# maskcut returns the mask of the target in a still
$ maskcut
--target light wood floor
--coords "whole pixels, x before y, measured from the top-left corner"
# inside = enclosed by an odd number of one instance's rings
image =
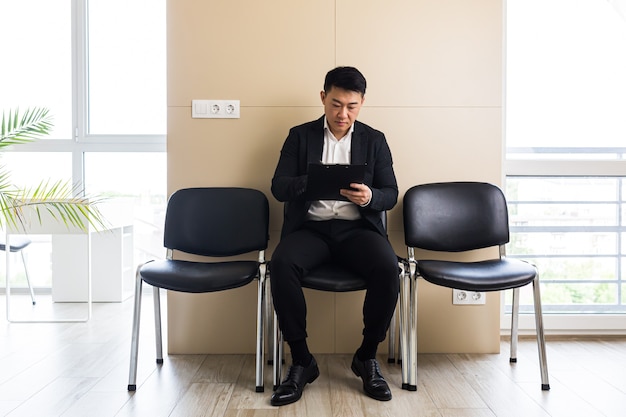
[[[532,338],[520,341],[518,364],[510,365],[508,359],[508,342],[502,341],[502,354],[421,354],[418,359],[418,389],[416,393],[401,390],[400,366],[386,364],[386,357],[380,357],[383,372],[391,386],[394,398],[389,402],[378,402],[362,394],[360,381],[349,370],[351,355],[316,355],[321,371],[321,377],[306,388],[302,400],[292,405],[276,408],[269,404],[271,389],[271,368],[266,366],[266,393],[254,392],[254,355],[168,355],[162,367],[155,364],[150,297],[144,303],[140,349],[138,388],[134,394],[126,391],[129,361],[132,302],[94,305],[92,320],[87,323],[57,324],[7,323],[3,316],[0,325],[0,416],[78,416],[82,417],[115,416],[158,416],[266,417],[289,416],[330,417],[368,416],[473,417],[515,416],[526,417],[542,416],[565,417],[626,416],[626,338],[548,339],[548,359],[552,391],[541,391],[536,346]],[[0,306],[4,312],[4,295]]]

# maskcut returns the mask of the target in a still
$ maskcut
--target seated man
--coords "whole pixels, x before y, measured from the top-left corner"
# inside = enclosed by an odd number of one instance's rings
[[[390,400],[392,395],[376,360],[377,347],[385,338],[397,301],[399,286],[397,257],[387,238],[379,213],[393,208],[397,201],[398,189],[392,163],[391,153],[384,134],[356,120],[364,100],[366,80],[355,67],[339,67],[327,72],[321,98],[324,108],[324,117],[292,128],[283,146],[270,189],[277,200],[288,203],[280,241],[272,256],[271,288],[275,308],[283,335],[291,350],[292,360],[287,376],[271,397],[271,404],[280,406],[300,400],[305,385],[314,381],[320,375],[317,363],[309,351],[306,339],[306,305],[300,280],[308,271],[323,263],[336,262],[364,277],[368,284],[363,307],[363,340],[353,358],[351,368],[356,375],[362,378],[365,394],[380,401]],[[366,164],[363,183],[351,183],[349,187],[340,191],[345,200],[308,201],[306,194],[308,163],[326,164]]]

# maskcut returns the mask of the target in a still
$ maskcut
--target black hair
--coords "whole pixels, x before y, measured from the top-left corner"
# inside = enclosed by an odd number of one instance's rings
[[[366,80],[362,73],[357,68],[346,66],[340,66],[329,71],[326,75],[324,85],[324,90],[327,94],[333,86],[335,87],[357,92],[364,96],[366,89]]]

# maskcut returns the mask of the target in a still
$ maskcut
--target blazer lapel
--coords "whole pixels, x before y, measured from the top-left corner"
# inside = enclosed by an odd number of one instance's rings
[[[324,134],[323,127],[324,125],[323,116],[314,123],[307,133],[307,163],[320,164],[322,156],[324,140]]]
[[[366,157],[365,150],[363,142],[365,140],[364,136],[363,131],[360,127],[359,123],[355,121],[355,125],[352,138],[351,147],[351,164],[362,165],[366,163]]]

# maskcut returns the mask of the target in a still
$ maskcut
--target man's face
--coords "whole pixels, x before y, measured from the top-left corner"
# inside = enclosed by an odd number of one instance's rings
[[[335,87],[331,87],[328,93],[321,92],[321,99],[324,106],[324,111],[329,127],[335,138],[340,139],[346,135],[349,129],[357,118],[362,105],[364,101],[364,97],[360,93]]]

